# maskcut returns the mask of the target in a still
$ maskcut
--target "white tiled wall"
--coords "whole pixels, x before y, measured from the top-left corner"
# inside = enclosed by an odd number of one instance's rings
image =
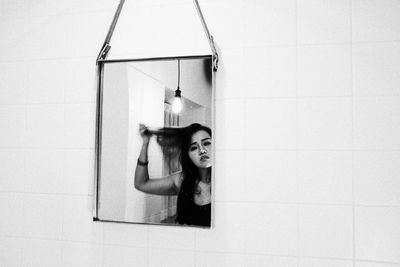
[[[0,266],[148,266],[245,267],[269,266],[290,267],[389,267],[400,266],[400,32],[400,0],[233,0],[200,0],[207,21],[220,49],[221,60],[217,80],[216,106],[215,227],[210,230],[91,222],[94,151],[94,134],[96,83],[95,78],[95,58],[106,34],[118,1],[23,0],[19,1],[0,0],[0,96]],[[191,0],[137,1],[132,6],[153,6],[158,10],[184,10],[180,5],[192,5]],[[177,38],[177,48],[186,40]]]

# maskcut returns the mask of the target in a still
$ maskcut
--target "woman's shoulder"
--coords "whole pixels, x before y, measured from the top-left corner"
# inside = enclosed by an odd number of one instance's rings
[[[182,171],[177,171],[179,172],[176,172],[170,175],[171,178],[173,179],[175,187],[179,190],[182,184],[183,179],[183,175]]]

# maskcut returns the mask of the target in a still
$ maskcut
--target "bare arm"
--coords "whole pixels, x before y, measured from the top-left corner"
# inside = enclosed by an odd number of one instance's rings
[[[136,189],[146,193],[161,195],[178,195],[181,182],[181,171],[162,178],[156,179],[150,179],[148,172],[148,166],[146,165],[137,164],[135,171],[135,187]],[[147,127],[140,125],[140,133],[142,137],[143,142],[141,150],[139,157],[139,162],[148,162],[148,148],[150,137],[147,132]]]

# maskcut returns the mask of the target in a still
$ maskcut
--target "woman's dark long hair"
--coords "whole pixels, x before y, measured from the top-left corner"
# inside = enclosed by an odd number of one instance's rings
[[[188,153],[191,142],[192,135],[201,130],[205,131],[211,136],[211,129],[198,123],[194,123],[186,127],[180,128],[164,128],[151,132],[156,135],[158,144],[161,146],[163,153],[168,159],[173,159],[178,157],[182,168],[183,179],[178,196],[177,205],[177,215],[176,222],[182,224],[192,224],[193,215],[194,195],[199,192],[196,192],[197,185],[200,179],[198,167],[191,160]],[[208,174],[211,178],[211,168],[210,166]]]

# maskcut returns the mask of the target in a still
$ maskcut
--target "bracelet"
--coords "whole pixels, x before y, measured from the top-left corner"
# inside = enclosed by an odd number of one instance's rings
[[[143,166],[147,166],[149,162],[148,161],[144,162],[139,159],[137,161],[137,165]]]

